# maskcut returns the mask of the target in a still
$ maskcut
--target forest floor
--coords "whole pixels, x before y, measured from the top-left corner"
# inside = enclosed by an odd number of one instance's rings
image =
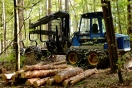
[[[132,88],[132,71],[130,71],[122,70],[122,76],[124,81],[123,83],[119,83],[119,81],[117,73],[111,74],[109,74],[110,70],[110,68],[106,68],[108,69],[98,69],[98,73],[94,74],[87,78],[73,85],[67,86],[69,87],[64,87],[64,86],[60,84],[45,85],[38,87],[41,88]],[[16,85],[5,85],[5,82],[1,80],[0,81],[0,88],[34,88],[31,86],[26,86],[25,84],[21,84],[19,83]]]

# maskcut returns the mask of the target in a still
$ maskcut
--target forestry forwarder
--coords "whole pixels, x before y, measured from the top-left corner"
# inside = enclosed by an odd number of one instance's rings
[[[45,56],[49,56],[49,54],[52,55],[54,54],[65,55],[68,48],[70,48],[71,44],[69,40],[70,40],[70,36],[69,19],[69,14],[66,12],[62,11],[58,11],[58,12],[51,14],[47,16],[41,18],[35,22],[34,23],[30,23],[29,28],[32,29],[29,33],[29,40],[32,41],[36,42],[36,46],[29,47],[25,50],[25,54],[27,54],[31,52],[35,52],[36,57],[38,57],[39,61],[42,55]],[[40,35],[39,37],[41,42],[43,42],[45,46],[46,44],[46,49],[44,48],[41,49],[41,53],[40,54],[40,49],[37,48],[37,44],[36,40],[33,40],[32,35],[34,35],[35,34]],[[45,29],[46,28],[48,29]]]
[[[68,64],[76,65],[80,67],[92,68],[93,67],[102,68],[106,68],[108,65],[109,67],[108,51],[107,53],[108,45],[106,39],[106,34],[103,18],[103,12],[94,12],[82,14],[81,17],[80,21],[79,30],[78,31],[73,33],[73,36],[70,40],[69,15],[67,12],[60,11],[58,12],[57,12],[47,16],[40,19],[35,23],[30,24],[30,28],[34,28],[34,30],[29,33],[32,34],[30,33],[40,34],[40,39],[42,42],[46,42],[47,48],[48,51],[52,54],[62,54],[66,55],[66,59]],[[130,42],[129,37],[128,35],[120,34],[116,34],[115,33],[117,42],[118,50],[121,51],[129,51],[130,49]],[[51,22],[55,20],[60,20],[59,23],[61,25],[56,26],[55,24],[56,28],[54,32],[50,22]],[[48,24],[47,23],[51,25],[48,27],[52,29],[44,30],[41,29],[41,25],[46,24]],[[44,35],[47,34],[49,39],[48,41],[42,41],[42,39],[41,35]],[[39,26],[39,30],[35,30],[38,28]],[[53,35],[52,36],[52,37],[49,36]],[[43,49],[42,52],[44,52]],[[54,24],[56,23],[51,23]]]
[[[90,13],[86,13],[81,15],[80,23],[79,28],[79,30],[73,34],[72,40],[71,43],[72,43],[71,47],[68,51],[66,56],[67,62],[71,64],[80,66],[88,68],[93,67],[101,68],[105,68],[110,65],[109,64],[108,51],[107,53],[108,46],[106,37],[106,32],[103,18],[103,12],[92,12]],[[121,34],[117,34],[116,32],[116,38],[118,50],[120,52],[125,52],[130,50],[130,40],[128,35]]]

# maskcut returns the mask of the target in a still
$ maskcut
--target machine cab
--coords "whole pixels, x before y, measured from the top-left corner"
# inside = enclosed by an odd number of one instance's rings
[[[100,47],[102,49],[108,49],[108,46],[106,38],[106,33],[103,16],[103,12],[92,12],[90,13],[86,13],[81,15],[80,24],[79,26],[79,30],[78,31],[74,33],[74,37],[72,39],[72,46],[81,47],[83,47],[85,50],[87,45],[88,48],[98,48]],[[115,35],[117,43],[118,51],[127,51],[131,50],[130,45],[130,37],[128,35],[116,33]]]
[[[92,44],[94,40],[99,38],[104,40],[105,38],[104,39],[105,29],[103,25],[101,25],[105,22],[103,20],[102,22],[103,16],[103,12],[92,12],[90,13],[86,13],[81,15],[80,23],[79,26],[79,30],[73,34],[75,35],[74,36],[72,40],[73,40],[72,45],[74,46],[78,46],[82,44],[83,43],[87,43],[85,42],[90,43],[92,42]]]

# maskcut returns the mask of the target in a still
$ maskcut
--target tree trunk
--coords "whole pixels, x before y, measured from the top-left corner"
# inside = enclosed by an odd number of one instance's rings
[[[40,79],[36,81],[33,82],[33,86],[36,87],[40,86],[44,84],[46,84],[46,82],[49,78],[50,77],[45,77],[47,78]]]
[[[117,13],[118,15],[117,14],[118,18],[118,22],[119,28],[119,33],[123,34],[122,33],[122,30],[120,20],[120,13],[118,4],[118,0],[116,2]]]
[[[59,83],[68,78],[76,75],[84,71],[83,70],[83,69],[76,67],[77,68],[72,68],[61,72],[56,74],[54,77],[55,82],[58,83]]]
[[[30,71],[22,72],[21,74],[21,78],[36,78],[40,77],[53,76],[57,74],[59,72],[63,70],[61,69],[54,69],[52,70],[38,70]]]
[[[51,11],[52,7],[52,0],[48,0],[48,15],[52,13]],[[52,25],[50,21],[48,24],[48,30],[51,31],[51,25]],[[52,37],[49,35],[48,38],[49,39]]]
[[[68,6],[70,5],[68,3],[70,2],[67,0],[65,0],[65,11],[67,11],[68,13],[69,9]]]
[[[4,42],[3,43],[3,47],[5,51],[4,53],[6,54],[7,51],[5,50],[6,48],[6,20],[5,9],[5,5],[4,0],[2,0],[2,19],[3,23],[2,21],[3,25],[3,38]]]
[[[82,80],[90,76],[95,73],[98,73],[97,69],[91,69],[87,70],[75,76],[69,78],[63,81],[63,83],[62,83],[65,87],[69,85],[70,83],[72,85],[80,81],[81,80]]]
[[[131,4],[128,4],[127,9],[128,14],[127,12],[128,16],[127,14],[128,21],[128,26],[127,33],[130,35],[132,35],[132,5]],[[131,49],[132,47],[132,40],[130,39]],[[130,3],[130,1],[132,1],[132,0],[127,0],[129,1],[127,2]]]
[[[117,50],[117,46],[115,38],[115,33],[113,25],[112,17],[111,10],[110,1],[102,0],[101,0],[103,5],[105,2],[106,6],[101,7],[103,8],[103,12],[106,28],[106,33],[107,37],[108,49],[110,61],[110,64],[111,70],[115,72],[117,69],[117,67],[116,63],[117,65],[118,55]]]
[[[37,65],[25,66],[27,65],[23,66],[24,71],[28,71],[31,70],[29,71],[34,70],[43,70],[56,69],[58,68],[63,69],[68,67],[70,66],[66,64],[58,65],[46,64],[48,65]]]
[[[103,4],[106,4],[106,6],[102,6],[103,10],[103,12],[106,28],[107,41],[108,45],[108,50],[110,62],[111,71],[113,72],[117,72],[118,69],[118,74],[120,82],[123,82],[123,78],[122,77],[120,67],[119,69],[117,65],[118,57],[117,44],[115,38],[115,30],[114,29],[112,16],[111,9],[110,1],[105,0],[101,0],[102,5]]]
[[[131,22],[132,18],[132,5],[128,4],[127,9],[128,15],[127,19],[128,17],[128,34],[132,34],[132,20]],[[130,3],[130,1],[132,1],[132,0],[127,0],[129,1],[127,2]]]
[[[17,7],[19,6],[17,6],[18,4],[17,0],[14,0],[14,17],[15,15],[14,20],[14,28],[15,26],[14,31],[14,47],[16,60],[16,65],[15,69],[16,71],[20,69],[20,51],[19,38],[19,22],[18,11]]]
[[[22,41],[22,32],[21,32],[23,28],[24,24],[24,10],[23,5],[24,7],[24,0],[18,0],[18,4],[19,6],[18,10],[19,22],[19,28],[20,34],[19,38],[20,36],[20,41]],[[20,47],[24,48],[22,47],[24,47],[22,43],[20,43]]]

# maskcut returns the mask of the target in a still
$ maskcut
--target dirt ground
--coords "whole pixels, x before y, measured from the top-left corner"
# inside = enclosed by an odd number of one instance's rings
[[[110,70],[110,68],[106,68],[108,69],[98,69],[98,73],[97,74],[93,74],[93,75],[79,82],[74,85],[71,85],[67,87],[64,87],[64,86],[60,84],[45,85],[38,87],[41,88],[132,88],[132,71],[130,71],[122,70],[122,74],[124,82],[123,83],[119,83],[119,81],[117,73],[112,74],[108,74]],[[2,81],[1,79],[0,84],[0,88],[34,88],[31,86],[27,86],[24,84],[18,83],[15,85],[5,85],[5,81]],[[61,60],[63,58],[64,60],[64,57],[60,56],[57,60]]]

